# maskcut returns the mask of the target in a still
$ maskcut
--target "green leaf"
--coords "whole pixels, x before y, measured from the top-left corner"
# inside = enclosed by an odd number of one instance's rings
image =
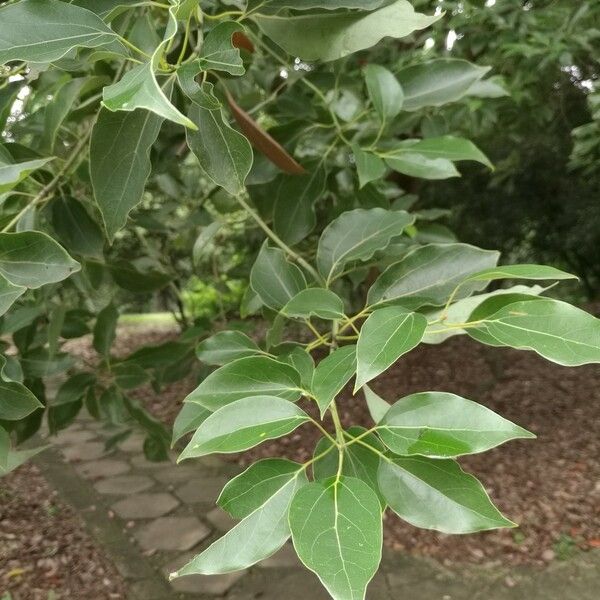
[[[362,388],[370,415],[375,423],[379,423],[387,413],[389,410],[391,405],[372,390],[366,384]]]
[[[308,319],[312,316],[327,320],[334,320],[344,318],[344,305],[342,299],[333,292],[323,288],[309,288],[301,291],[296,295],[281,309],[281,313],[288,317],[303,319]]]
[[[531,350],[551,361],[566,366],[576,366],[600,362],[600,320],[585,312],[566,303],[551,299],[536,298],[529,301],[521,301],[508,304],[493,314],[482,319],[477,323],[467,328],[468,335],[483,343],[494,346],[507,346],[519,349]]]
[[[408,312],[401,307],[392,306],[380,309],[373,312],[362,326],[357,344],[357,373],[354,394],[364,385],[382,373],[402,356],[417,346],[423,337],[427,324],[427,319],[421,314]]]
[[[443,308],[431,311],[427,311],[426,315],[429,321],[434,323],[428,327],[423,338],[423,343],[432,344],[439,344],[453,336],[467,334],[466,330],[455,326],[451,328],[445,327],[445,323],[466,323],[477,308],[491,298],[499,296],[500,305],[497,309],[493,309],[487,314],[492,314],[503,305],[524,299],[526,295],[531,299],[544,292],[544,288],[540,286],[530,286],[519,285],[509,288],[496,290],[490,293],[480,294],[465,298],[451,304],[447,311]]]
[[[112,302],[99,312],[96,321],[93,332],[93,344],[94,348],[102,357],[110,357],[110,351],[116,336],[116,327],[119,316],[119,312]]]
[[[306,280],[301,270],[293,264],[288,262],[283,251],[268,246],[265,242],[252,268],[250,276],[250,283],[252,288],[260,298],[265,305],[275,310],[279,310],[307,286]]]
[[[314,228],[316,224],[316,217],[314,208],[315,204],[323,195],[326,189],[327,174],[324,168],[321,166],[306,175],[288,176],[284,177],[278,189],[274,208],[273,223],[275,231],[288,245],[294,245],[304,239]]]
[[[115,377],[115,384],[122,390],[134,389],[148,382],[150,378],[147,372],[137,364],[120,364],[112,367],[112,372]]]
[[[93,48],[116,42],[116,34],[93,12],[56,0],[22,0],[0,8],[0,65],[10,61],[19,60],[37,63],[46,63],[58,60],[73,48],[80,47]]]
[[[379,488],[391,509],[404,520],[417,527],[435,530],[450,534],[462,534],[506,527],[512,527],[516,525],[505,518],[493,505],[481,483],[473,476],[464,472],[455,461],[416,457],[396,458],[381,461],[378,476]]]
[[[182,406],[173,426],[172,445],[173,445],[186,434],[196,430],[212,413],[207,409],[200,405],[195,403],[187,403]]]
[[[73,4],[88,9],[99,15],[102,19],[108,22],[129,8],[138,5],[140,0],[76,0],[71,3]]]
[[[93,130],[90,148],[90,172],[95,198],[103,219],[109,240],[112,241],[117,231],[125,226],[129,212],[141,201],[145,186],[151,170],[150,150],[157,138],[163,120],[149,111],[118,112],[112,113],[107,110],[101,110]]]
[[[262,352],[255,342],[242,332],[236,331],[222,331],[200,342],[196,348],[196,355],[198,359],[208,364],[221,366],[231,362],[240,358],[261,354]]]
[[[412,154],[414,153],[433,161],[440,159],[452,161],[476,161],[492,169],[494,167],[487,157],[474,143],[467,139],[446,135],[447,136],[427,138],[420,140],[407,140],[397,145],[392,152],[393,156],[398,158],[402,158],[404,153]],[[396,160],[395,157],[390,160]]]
[[[254,8],[256,4],[261,7],[277,9],[286,8],[291,8],[295,10],[306,10],[313,9],[336,10],[342,8],[350,9],[373,10],[380,7],[385,4],[389,3],[389,0],[248,0],[248,9]]]
[[[467,281],[493,281],[507,279],[546,280],[555,280],[578,279],[577,276],[563,271],[550,266],[530,264],[520,264],[516,265],[510,265],[500,266],[484,270],[474,274],[468,277]]]
[[[310,420],[304,411],[291,402],[274,396],[253,396],[234,401],[219,409],[205,420],[199,427],[189,443],[180,456],[179,461],[190,458],[199,457],[214,453],[234,453],[249,449],[265,441],[286,435]]]
[[[96,383],[96,378],[94,374],[87,372],[81,372],[72,376],[61,385],[51,403],[51,407],[59,406],[76,402],[82,399],[88,388]]]
[[[306,476],[301,466],[297,464],[295,472],[290,472],[288,477],[283,477],[278,481],[279,487],[273,489],[272,494],[264,498],[262,502],[238,524],[222,537],[171,577],[195,574],[213,574],[233,572],[246,568],[270,556],[283,546],[290,535],[290,527],[288,523],[288,516],[290,504],[297,491],[307,484]]]
[[[364,70],[365,80],[369,96],[374,107],[383,123],[392,119],[398,115],[401,111],[404,97],[403,90],[393,73],[386,68],[382,66],[374,64],[369,64]]]
[[[403,69],[397,74],[397,78],[404,92],[404,99],[403,110],[410,111],[415,111],[428,106],[441,106],[459,100],[468,93],[472,85],[484,77],[489,71],[491,67],[481,67],[460,59],[447,58],[449,59],[437,59],[420,63]]]
[[[377,251],[385,249],[393,239],[401,235],[406,227],[414,223],[414,217],[403,211],[390,211],[379,208],[371,209],[358,209],[346,212],[329,224],[325,229],[319,241],[317,253],[317,263],[320,273],[330,282],[341,275],[347,263],[355,261],[365,261],[371,258]]]
[[[47,284],[61,281],[80,270],[80,264],[72,259],[58,243],[44,233],[36,231],[28,231],[19,233],[0,233],[0,274],[14,285],[35,289]]]
[[[54,200],[51,205],[52,225],[61,242],[72,252],[84,256],[99,258],[103,258],[104,236],[102,230],[95,220],[91,217],[80,201],[70,197],[62,197]]]
[[[300,374],[301,384],[305,390],[309,390],[312,384],[312,380],[315,368],[314,362],[309,352],[300,347],[296,347],[288,352],[277,357],[279,361],[290,365]]]
[[[11,446],[10,435],[0,426],[0,477],[5,475],[14,470],[34,456],[49,447],[45,446],[21,451],[12,450]]]
[[[342,474],[350,477],[354,477],[363,481],[377,494],[382,509],[385,508],[386,503],[379,491],[377,477],[379,462],[378,455],[363,445],[365,444],[373,448],[378,452],[384,452],[385,448],[377,437],[362,427],[355,426],[348,429],[345,433],[349,439],[349,443],[344,450],[344,459],[342,465]],[[314,457],[323,456],[314,462],[313,467],[314,479],[321,480],[336,476],[339,464],[339,457],[338,452],[333,451],[334,446],[331,440],[323,436],[318,442],[313,453]],[[358,437],[361,443],[351,441]],[[328,449],[333,450],[325,454]]]
[[[438,392],[423,392],[408,396],[400,400],[393,405],[378,424],[377,432],[383,441],[394,453],[407,456],[418,455],[440,458],[454,457],[483,452],[514,439],[527,439],[536,438],[533,434],[505,419],[483,406],[453,394]]]
[[[51,153],[53,152],[57,134],[64,120],[70,112],[82,89],[88,79],[84,77],[66,81],[55,94],[50,104],[45,108],[44,115],[44,126],[41,139],[41,146],[46,152]]]
[[[415,309],[425,305],[440,306],[444,304],[457,285],[470,275],[483,269],[495,266],[500,254],[496,252],[483,250],[466,244],[431,244],[418,248],[408,254],[400,261],[391,265],[380,275],[368,292],[368,305],[372,306],[391,301],[411,309]],[[485,287],[484,282],[472,282],[461,287],[456,297],[458,299],[468,296],[472,293]]]
[[[27,288],[26,287],[14,285],[8,281],[4,276],[0,276],[0,316],[4,315],[10,308],[16,300],[24,294]]]
[[[242,358],[222,366],[210,375],[192,392],[186,397],[185,401],[199,404],[211,410],[216,410],[225,405],[240,399],[252,396],[273,396],[292,401],[296,400],[301,396],[300,377],[296,370],[287,365],[265,356]]]
[[[0,420],[11,421],[17,421],[23,419],[36,410],[44,406],[28,388],[18,381],[14,381],[6,374],[6,366],[7,362],[5,357],[0,355]]]
[[[212,70],[223,71],[235,76],[242,76],[245,72],[244,64],[238,48],[233,47],[232,42],[232,38],[235,33],[245,31],[243,26],[233,21],[219,23],[207,35],[202,48],[202,52],[199,58],[199,65],[202,70],[207,71]]]
[[[231,480],[226,484],[217,500],[217,504],[234,518],[243,519],[256,510],[285,485],[298,476],[298,472],[302,467],[297,463],[283,458],[267,458],[254,463],[243,472]]]
[[[314,373],[312,385],[312,392],[320,409],[322,417],[336,396],[349,381],[356,371],[356,345],[348,345],[337,349],[320,362],[317,366]]]
[[[4,147],[0,144],[0,194],[11,190],[30,175],[34,171],[42,167],[54,159],[53,157],[47,158],[37,159],[19,162],[15,162],[10,153],[3,151]]]
[[[294,546],[302,562],[317,575],[334,600],[362,600],[365,596],[366,587],[376,572],[381,559],[382,537],[381,507],[377,496],[367,484],[356,478],[343,476],[308,484],[297,492],[290,507],[289,518]]]
[[[385,175],[387,169],[384,160],[377,155],[371,152],[363,150],[356,144],[352,144],[352,150],[356,166],[359,180],[359,185],[361,189],[370,182],[380,179]]]
[[[196,156],[203,170],[211,180],[232,195],[237,195],[244,189],[245,181],[252,167],[253,157],[252,149],[247,139],[229,125],[222,112],[222,107],[218,99],[214,96],[212,83],[204,83],[201,88],[195,81],[196,68],[191,64],[178,70],[178,79],[183,91],[192,101],[189,111],[190,118],[197,126],[197,131],[187,130],[186,134],[189,147]]]
[[[269,37],[289,54],[310,61],[314,60],[333,61],[376,44],[385,37],[402,38],[417,30],[424,29],[439,19],[439,15],[430,17],[416,12],[406,0],[398,0],[392,4],[370,12],[320,13],[296,16],[278,16],[254,14],[251,18],[255,20],[262,32]]]
[[[385,163],[393,170],[411,177],[433,180],[441,180],[461,176],[454,165],[450,160],[443,158],[437,158],[433,159],[414,152],[385,153]]]
[[[162,271],[149,268],[143,271],[139,270],[134,263],[123,259],[115,263],[107,265],[112,276],[118,286],[133,293],[146,293],[156,291],[161,289],[168,285],[172,278],[170,275]]]
[[[177,123],[193,130],[197,130],[197,125],[175,108],[163,90],[164,86],[159,85],[156,75],[164,55],[170,44],[177,34],[178,28],[178,15],[182,2],[179,0],[172,2],[168,12],[168,20],[163,40],[153,53],[149,62],[136,66],[126,73],[121,80],[103,89],[103,105],[111,111],[133,111],[137,109],[146,109],[163,118]]]

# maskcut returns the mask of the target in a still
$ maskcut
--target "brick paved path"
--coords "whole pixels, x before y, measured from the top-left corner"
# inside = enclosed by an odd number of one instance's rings
[[[236,473],[236,467],[212,457],[191,461],[181,465],[147,462],[142,451],[143,437],[134,434],[112,451],[105,451],[105,441],[110,435],[89,418],[82,418],[67,430],[48,440],[54,448],[39,455],[36,462],[50,483],[79,511],[91,533],[104,548],[126,580],[130,591],[127,600],[170,600],[179,598],[207,600],[222,596],[228,600],[329,600],[315,576],[301,569],[290,545],[248,571],[224,575],[187,577],[168,582],[168,574],[178,568],[234,524],[230,517],[214,503],[225,482]],[[594,552],[567,563],[555,563],[545,571],[474,568],[452,573],[431,562],[394,555],[386,555],[380,572],[367,591],[368,600],[587,600],[596,600],[600,584],[600,552]]]

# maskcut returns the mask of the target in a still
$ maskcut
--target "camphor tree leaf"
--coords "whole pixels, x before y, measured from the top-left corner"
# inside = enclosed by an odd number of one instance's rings
[[[380,179],[384,176],[387,170],[386,165],[383,159],[373,152],[362,150],[357,144],[353,144],[352,149],[353,154],[359,179],[359,185],[361,189],[370,182]]]
[[[108,238],[112,241],[117,231],[125,225],[129,213],[141,200],[144,189],[151,170],[150,151],[158,136],[163,119],[151,112],[142,110],[130,112],[121,111],[113,113],[103,108],[100,112],[92,134],[90,149],[90,173],[95,199],[103,219]]]
[[[229,403],[251,396],[273,396],[292,401],[296,400],[301,396],[300,377],[297,371],[290,366],[265,356],[252,356],[236,360],[221,367],[204,379],[197,388],[186,397],[185,401],[200,404],[210,410],[216,410]]]
[[[427,320],[423,315],[406,311],[401,307],[392,306],[380,309],[373,312],[362,326],[357,344],[357,374],[354,392],[386,370],[400,357],[416,347],[420,342],[427,326]]]
[[[368,292],[368,304],[372,306],[392,301],[407,308],[414,309],[427,305],[442,306],[459,283],[472,274],[495,266],[499,257],[499,253],[480,249],[466,244],[430,244],[418,248],[408,254],[400,261],[387,268],[378,278]],[[465,297],[486,286],[485,282],[472,282],[461,287],[455,299]]]
[[[461,176],[454,165],[450,160],[443,158],[431,158],[415,152],[386,153],[385,158],[386,164],[393,170],[411,177],[433,180],[441,180]]]
[[[103,258],[104,236],[102,230],[98,224],[89,214],[80,201],[69,196],[63,196],[54,200],[51,205],[51,220],[53,228],[61,241],[71,252],[85,256],[99,258]]]
[[[405,0],[397,0],[391,4],[369,12],[319,13],[294,16],[252,14],[251,18],[255,20],[262,32],[280,46],[289,54],[309,61],[313,60],[332,61],[375,45],[385,37],[402,38],[417,30],[424,29],[439,19],[439,16],[428,16],[415,12],[410,3]]]
[[[389,121],[398,115],[401,111],[404,96],[402,88],[393,73],[386,68],[382,66],[374,64],[369,64],[364,70],[365,80],[370,99],[382,122]]]
[[[217,504],[233,517],[239,519],[245,518],[259,507],[283,486],[296,477],[302,466],[297,463],[283,458],[267,458],[254,463],[243,472],[231,480],[226,484],[217,500]]]
[[[312,392],[320,409],[322,417],[335,397],[343,388],[356,372],[356,345],[348,345],[337,349],[320,362],[317,366],[313,375]]]
[[[47,284],[64,280],[72,274],[80,270],[80,264],[72,259],[61,246],[46,234],[38,231],[29,231],[18,233],[0,233],[0,274],[13,285],[35,289]]]
[[[116,329],[119,316],[118,308],[111,302],[99,312],[96,321],[93,332],[93,344],[94,348],[102,357],[110,357],[110,351],[116,336]]]
[[[38,63],[48,63],[61,58],[73,48],[80,47],[94,48],[115,42],[118,36],[94,12],[57,0],[22,0],[0,8],[0,65],[15,60]]]
[[[377,394],[367,385],[363,385],[362,389],[365,396],[365,400],[370,414],[375,423],[379,423],[390,409],[391,405]]]
[[[23,419],[36,410],[43,407],[43,405],[30,390],[21,383],[17,381],[13,381],[6,373],[6,358],[0,354],[0,420],[11,421],[17,421]]]
[[[201,88],[194,79],[197,69],[191,64],[179,69],[178,77],[182,90],[192,101],[189,113],[198,130],[186,132],[189,147],[198,159],[201,167],[212,181],[234,196],[243,190],[246,177],[250,171],[253,160],[252,149],[247,139],[229,125],[223,117],[221,104],[214,95],[212,83],[204,83]]]
[[[246,568],[270,556],[284,545],[290,534],[290,526],[287,522],[290,504],[298,490],[307,484],[305,472],[301,465],[294,463],[294,470],[287,470],[287,466],[271,462],[269,472],[279,470],[281,477],[275,480],[273,485],[266,488],[257,480],[258,489],[256,495],[252,495],[253,501],[261,499],[253,504],[252,509],[240,522],[227,533],[176,573],[172,574],[170,578],[194,574],[214,574],[231,572]],[[254,480],[254,473],[249,473],[250,469],[238,477]],[[264,472],[262,467],[255,472]]]
[[[403,111],[415,111],[428,106],[439,106],[456,101],[467,95],[472,85],[484,77],[489,71],[491,67],[481,67],[461,59],[446,58],[426,61],[403,69],[396,75],[404,93]]]
[[[467,334],[466,330],[457,327],[445,328],[444,323],[466,323],[476,309],[490,298],[498,296],[502,297],[501,306],[524,298],[532,299],[544,292],[544,288],[540,286],[530,286],[519,285],[509,288],[496,290],[489,293],[479,294],[453,302],[448,309],[443,308],[425,312],[429,322],[437,321],[428,327],[422,341],[428,344],[438,344],[453,336]],[[438,321],[443,317],[443,324]],[[490,315],[497,311],[492,309]]]
[[[568,367],[600,362],[600,320],[585,312],[566,303],[548,298],[536,298],[528,301],[519,301],[505,305],[493,314],[479,319],[466,329],[468,335],[485,344],[496,346],[507,346],[519,349],[531,350],[551,361]],[[485,303],[474,312],[485,310]],[[486,302],[497,300],[493,298]]]
[[[171,4],[168,21],[163,40],[153,53],[149,62],[138,65],[125,73],[121,80],[103,89],[103,103],[106,108],[112,111],[133,111],[137,109],[144,109],[150,111],[163,118],[177,123],[193,130],[197,130],[197,125],[173,106],[157,80],[156,75],[163,55],[171,40],[176,36],[178,28],[178,10],[182,4],[182,0],[171,0]]]
[[[255,342],[244,333],[237,331],[222,331],[200,342],[196,348],[196,355],[199,360],[208,364],[221,366],[231,362],[240,358],[261,354],[262,352]]]
[[[345,433],[350,443],[344,450],[344,458],[342,466],[342,474],[350,477],[354,477],[363,481],[372,488],[379,498],[382,510],[386,503],[378,489],[377,476],[379,464],[379,458],[377,454],[362,444],[367,444],[379,452],[384,452],[385,448],[377,436],[372,433],[367,433],[366,428],[355,426],[348,429]],[[313,453],[314,458],[321,457],[313,463],[313,473],[316,480],[326,479],[336,476],[339,464],[338,452],[332,451],[325,454],[328,448],[333,450],[333,442],[324,436],[318,442]],[[360,438],[361,443],[352,443],[353,438]]]
[[[434,530],[450,534],[462,534],[499,528],[517,526],[501,514],[492,503],[480,482],[473,476],[464,472],[455,461],[435,459],[423,457],[394,457],[393,459],[381,460],[378,475],[379,488],[390,508],[404,520],[417,527]]]
[[[245,31],[243,26],[233,21],[228,21],[217,24],[207,35],[202,48],[202,52],[199,58],[199,65],[201,69],[206,71],[211,70],[223,71],[235,76],[240,76],[244,74],[245,70],[239,49],[233,46],[232,42],[233,36],[237,33]]]
[[[34,171],[43,167],[49,162],[53,160],[53,157],[16,162],[6,148],[6,147],[0,144],[0,194],[11,190],[30,175]]]
[[[278,188],[274,209],[274,219],[273,223],[275,231],[287,244],[292,245],[296,244],[305,238],[314,228],[316,224],[316,217],[314,207],[315,203],[319,200],[325,191],[327,174],[322,165],[307,174],[300,176],[283,178]]]
[[[322,288],[309,288],[301,291],[295,296],[281,309],[281,313],[288,317],[306,319],[312,316],[327,320],[334,320],[344,318],[344,304],[341,298],[330,290]]]
[[[267,440],[277,438],[292,432],[298,427],[310,420],[307,414],[295,404],[277,397],[260,395],[244,398],[227,404],[208,417],[199,427],[189,443],[180,456],[179,461],[214,453],[234,453],[249,449]]]
[[[195,403],[184,403],[177,417],[173,426],[172,441],[172,446],[186,434],[196,430],[211,414],[211,411],[200,405]]]
[[[139,0],[74,0],[72,4],[88,9],[99,15],[104,21],[108,22],[128,8],[139,4]]]
[[[248,0],[248,9],[251,10],[257,5],[261,8],[271,8],[276,9],[287,8],[291,8],[295,10],[308,10],[313,9],[336,10],[341,8],[367,10],[373,10],[391,2],[388,0]]]
[[[390,211],[379,208],[371,209],[358,209],[346,212],[329,224],[322,233],[317,250],[317,265],[320,273],[326,278],[328,283],[339,277],[347,263],[354,261],[365,261],[371,258],[379,250],[385,249],[394,238],[398,237],[404,232],[405,228],[413,223],[415,218],[404,211]]]
[[[11,444],[10,437],[7,431],[0,427],[0,478],[12,471],[48,447],[46,446],[20,451],[12,449]]]
[[[519,264],[515,265],[505,265],[483,270],[468,277],[466,281],[491,281],[507,279],[546,280],[555,280],[578,279],[576,275],[571,274],[550,266],[530,264]]]
[[[507,420],[481,405],[453,394],[440,392],[423,392],[408,396],[394,403],[378,424],[377,432],[383,441],[394,453],[406,456],[417,455],[446,458],[483,452],[513,439],[525,439],[536,438],[533,434]]]
[[[476,161],[492,169],[493,167],[486,155],[471,141],[463,138],[447,135],[447,136],[427,138],[420,140],[406,140],[400,143],[389,153],[384,154],[393,161],[402,158],[404,153],[411,154],[418,154],[430,160],[469,161]]]
[[[27,288],[23,286],[15,285],[11,283],[4,277],[0,275],[0,316],[4,315],[18,298],[24,294]]]
[[[265,305],[275,310],[279,310],[307,286],[306,280],[302,272],[298,267],[287,260],[283,251],[279,249],[270,248],[265,241],[252,268],[250,276],[250,283],[252,288],[260,298]]]
[[[289,518],[294,546],[301,561],[311,570],[315,572],[334,600],[364,600],[367,585],[376,572],[381,559],[382,537],[381,507],[377,495],[365,482],[352,477],[343,476],[310,483],[297,492],[290,507]]]
[[[300,346],[296,346],[291,350],[285,352],[277,357],[278,361],[291,365],[300,375],[302,387],[306,390],[310,390],[312,385],[312,380],[315,368],[314,361],[310,353]]]

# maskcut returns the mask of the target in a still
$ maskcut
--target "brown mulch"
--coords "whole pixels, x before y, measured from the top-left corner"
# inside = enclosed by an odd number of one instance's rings
[[[29,463],[0,480],[0,598],[6,596],[12,600],[47,600],[51,599],[96,600],[121,600],[127,597],[122,579],[112,564],[92,541],[79,518],[74,511],[60,500],[33,464]]]

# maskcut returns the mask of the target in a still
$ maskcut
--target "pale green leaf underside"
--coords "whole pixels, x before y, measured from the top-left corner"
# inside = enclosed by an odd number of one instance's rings
[[[500,513],[492,503],[480,482],[474,477],[464,472],[454,460],[438,460],[422,457],[399,457],[392,460],[381,460],[378,475],[379,487],[390,508],[406,521],[417,527],[431,529],[450,534],[462,534],[499,528],[516,526]]]
[[[348,382],[356,371],[356,345],[349,345],[337,349],[318,364],[313,375],[312,387],[312,391],[320,410],[322,416],[336,396]]]
[[[255,342],[242,332],[236,331],[222,331],[200,342],[196,349],[196,355],[199,360],[208,364],[221,366],[238,359],[259,354],[262,352]]]
[[[378,424],[377,431],[382,440],[394,453],[406,456],[417,455],[446,458],[482,452],[514,439],[528,439],[536,437],[524,429],[507,420],[481,405],[453,394],[440,392],[424,392],[411,395],[401,399],[390,408]]]
[[[344,318],[344,305],[342,299],[330,290],[319,288],[310,288],[301,291],[295,296],[281,309],[281,313],[286,316],[294,318],[308,318],[315,316],[327,320],[332,320]]]

